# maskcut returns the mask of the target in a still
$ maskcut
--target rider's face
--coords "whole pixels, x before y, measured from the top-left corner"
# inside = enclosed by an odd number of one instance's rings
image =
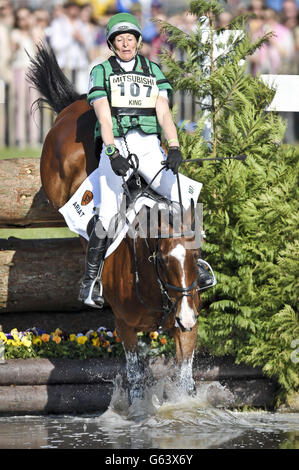
[[[121,60],[128,61],[134,58],[135,54],[136,54],[137,44],[137,40],[135,36],[133,34],[129,33],[123,33],[125,34],[121,34],[117,35],[114,41],[114,46],[116,50],[117,54]]]

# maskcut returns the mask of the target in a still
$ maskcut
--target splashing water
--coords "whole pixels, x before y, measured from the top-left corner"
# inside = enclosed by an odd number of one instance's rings
[[[136,399],[130,404],[127,391],[123,385],[121,377],[117,375],[109,408],[102,415],[96,414],[81,416],[32,416],[0,417],[0,448],[36,448],[135,449],[171,449],[246,448],[299,448],[299,413],[273,413],[262,411],[239,412],[228,409],[233,403],[233,395],[218,382],[204,382],[198,385],[195,396],[184,395],[176,382],[166,377],[146,386],[143,399]]]
[[[115,383],[114,390],[109,408],[98,420],[107,431],[113,429],[113,438],[115,439],[116,434],[130,436],[129,441],[134,441],[138,449],[138,442],[145,443],[150,447],[180,449],[201,449],[225,446],[226,442],[239,439],[244,434],[252,432],[253,427],[261,433],[266,433],[276,428],[275,413],[263,412],[238,412],[225,408],[232,404],[234,398],[230,391],[218,382],[203,383],[198,386],[195,395],[182,394],[182,391],[175,382],[168,379],[161,379],[155,384],[146,388],[143,399],[135,399],[130,405],[127,392],[123,387],[121,377],[117,376]],[[299,429],[299,421],[295,426],[292,417],[289,429]],[[285,419],[284,424],[285,431],[289,428]]]

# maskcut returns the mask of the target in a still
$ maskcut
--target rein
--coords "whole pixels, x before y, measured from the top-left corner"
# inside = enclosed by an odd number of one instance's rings
[[[163,263],[159,248],[159,239],[165,238],[157,235],[155,251],[151,252],[146,236],[143,237],[150,254],[148,258],[149,262],[153,262],[156,279],[160,289],[162,305],[162,309],[153,308],[146,304],[140,292],[140,284],[138,260],[136,248],[136,243],[137,237],[133,236],[133,249],[135,269],[135,286],[138,299],[148,310],[163,313],[158,329],[162,330],[167,319],[176,309],[179,302],[184,297],[194,297],[193,291],[198,285],[197,277],[190,286],[186,287],[176,286],[164,281],[160,275],[159,268],[163,270]],[[136,199],[146,194],[153,182],[165,168],[165,162],[162,162],[162,166],[145,188],[141,190],[141,181],[138,173],[139,161],[137,155],[130,153],[126,138],[119,121],[121,132],[128,154],[127,160],[133,172],[129,179],[135,176],[136,184],[140,189],[137,197],[134,201],[129,189],[127,181],[122,176],[124,190],[127,195],[134,210],[137,220],[139,219],[134,207],[134,203]],[[179,200],[181,215],[183,215],[183,209],[179,176],[177,172],[177,180]],[[178,233],[168,234],[168,238],[182,237],[187,235],[191,235],[195,232],[191,231],[186,234]],[[181,294],[175,301],[168,295],[168,289],[172,290]],[[138,225],[142,229],[142,224]]]
[[[153,263],[154,270],[157,282],[159,286],[161,295],[162,305],[162,309],[153,308],[146,304],[142,297],[140,290],[140,283],[138,265],[138,259],[136,249],[136,236],[133,239],[133,246],[135,269],[135,284],[137,296],[140,302],[149,310],[163,313],[159,328],[157,329],[162,330],[167,319],[176,309],[179,302],[184,297],[194,297],[194,293],[191,292],[197,287],[198,282],[196,277],[191,286],[185,287],[176,286],[163,280],[160,274],[160,270],[163,270],[163,263],[159,248],[159,241],[160,237],[157,237],[156,242],[156,248],[147,259]],[[182,294],[178,298],[174,300],[169,296],[168,291],[169,289]]]
[[[186,287],[175,286],[163,280],[160,274],[160,270],[163,270],[163,263],[159,248],[159,239],[165,238],[161,236],[156,236],[155,251],[151,250],[146,237],[143,237],[150,254],[148,260],[153,263],[154,270],[157,282],[160,289],[162,305],[162,309],[153,308],[146,304],[140,292],[140,284],[138,258],[136,247],[137,237],[133,236],[133,249],[135,269],[135,283],[136,293],[139,301],[149,310],[163,313],[158,329],[162,330],[167,319],[176,309],[179,302],[184,296],[194,297],[194,295],[191,291],[198,287],[198,282],[197,277],[190,286]],[[138,197],[143,196],[156,178],[164,168],[163,166],[156,174],[147,186],[138,193]],[[193,235],[194,233],[192,230],[183,234],[181,232],[168,234],[167,238],[176,238]],[[134,207],[134,202],[127,184],[123,177],[124,184],[124,188],[129,197],[130,201]],[[168,290],[172,290],[181,294],[175,301],[168,295]],[[183,211],[183,207],[181,201],[180,202],[181,213]],[[181,200],[179,181],[178,179],[178,185],[180,198]],[[139,215],[135,212],[137,219]],[[142,224],[138,225],[141,227]]]

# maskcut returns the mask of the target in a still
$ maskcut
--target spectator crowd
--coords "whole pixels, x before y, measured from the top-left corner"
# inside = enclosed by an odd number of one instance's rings
[[[139,19],[143,32],[143,44],[141,52],[152,60],[159,62],[159,54],[167,42],[165,37],[151,20],[152,17],[168,21],[186,32],[194,30],[197,26],[195,18],[185,11],[169,16],[164,8],[163,0],[131,0],[131,2],[112,1],[104,13],[95,17],[93,4],[70,1],[64,4],[56,3],[49,9],[43,7],[32,9],[30,1],[0,0],[0,78],[5,84],[6,94],[10,89],[10,95],[13,102],[15,145],[22,147],[28,144],[32,146],[38,145],[40,137],[38,128],[30,111],[32,104],[37,98],[37,93],[25,79],[29,64],[29,56],[34,56],[37,45],[42,42],[50,44],[55,52],[59,64],[65,73],[74,84],[79,93],[86,93],[90,71],[93,66],[109,57],[110,53],[105,41],[105,27],[110,16],[118,11],[130,11]],[[298,16],[299,0],[228,0],[222,4],[226,10],[217,18],[218,26],[224,28],[239,14],[251,14],[248,19],[247,26],[254,40],[270,30],[274,33],[269,42],[265,44],[250,58],[248,66],[250,73],[299,74],[299,23]],[[36,0],[34,4],[44,4]],[[123,4],[131,6],[128,10]]]

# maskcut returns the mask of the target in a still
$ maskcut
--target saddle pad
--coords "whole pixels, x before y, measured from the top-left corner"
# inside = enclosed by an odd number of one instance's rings
[[[69,229],[88,240],[89,238],[86,230],[89,221],[95,213],[96,208],[99,204],[100,199],[99,192],[99,183],[98,168],[87,177],[78,189],[65,205],[58,210],[62,214]],[[202,185],[202,184],[180,174],[181,188],[182,194],[187,191],[196,204]],[[151,208],[155,205],[156,201],[147,197],[143,196],[138,198],[133,209],[129,210],[126,215],[129,223],[132,223],[137,214],[144,205]],[[105,257],[107,258],[119,245],[128,232],[129,224],[123,224],[108,249]],[[190,184],[192,184],[193,192],[190,194]]]

